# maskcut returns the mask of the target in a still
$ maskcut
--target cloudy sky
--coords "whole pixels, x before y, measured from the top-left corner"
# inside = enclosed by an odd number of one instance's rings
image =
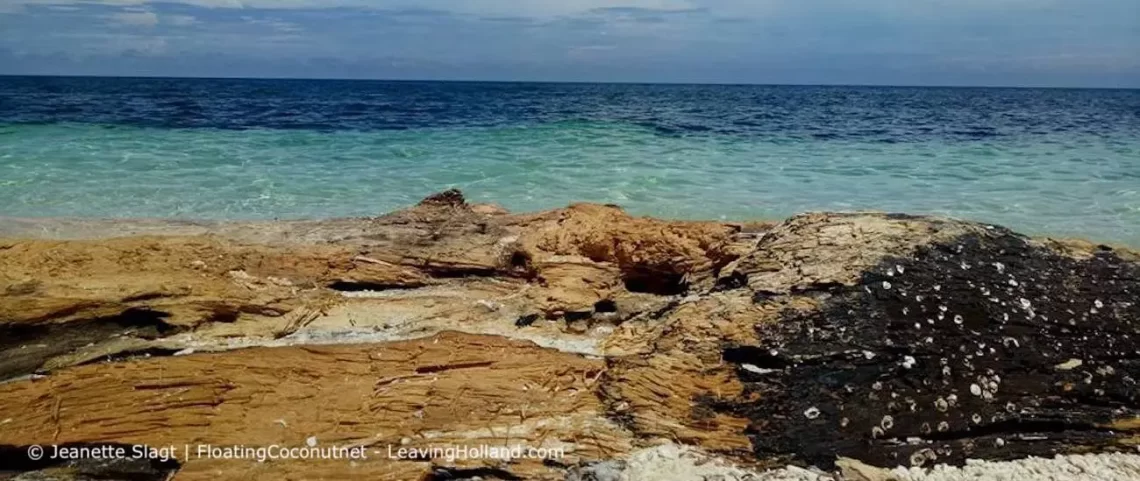
[[[1140,0],[167,0],[0,0],[0,74],[47,74],[511,80],[857,84],[1140,87]]]

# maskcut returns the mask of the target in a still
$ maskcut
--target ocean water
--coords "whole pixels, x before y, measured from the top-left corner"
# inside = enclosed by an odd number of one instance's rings
[[[546,209],[578,201],[617,203],[636,214],[695,219],[775,219],[810,210],[876,210],[943,215],[1001,224],[1027,233],[1081,237],[1140,246],[1140,91],[1009,89],[480,83],[353,81],[0,77],[0,216],[53,216],[248,219],[373,215],[406,206],[435,191],[458,186],[474,201],[496,202],[514,211]]]

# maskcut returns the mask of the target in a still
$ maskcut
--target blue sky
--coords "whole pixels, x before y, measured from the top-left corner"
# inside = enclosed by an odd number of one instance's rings
[[[1140,87],[1140,0],[173,0],[0,0],[0,73],[124,75],[296,77],[577,81],[636,81],[762,83]]]

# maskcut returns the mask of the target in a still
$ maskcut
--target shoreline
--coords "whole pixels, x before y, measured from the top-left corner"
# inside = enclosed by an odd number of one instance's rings
[[[167,218],[70,217],[52,216],[36,217],[0,215],[0,239],[85,240],[149,235],[176,236],[221,235],[249,242],[265,242],[252,233],[268,229],[275,234],[267,238],[283,241],[300,231],[325,230],[331,231],[361,229],[369,222],[406,210],[399,209],[373,216],[341,216],[287,219],[228,219],[224,220]],[[1107,246],[1113,250],[1140,252],[1140,246],[1118,241],[1106,241],[1090,236],[1075,236],[1043,234],[1019,234],[1036,241],[1089,246]],[[767,226],[775,225],[787,219],[720,220],[706,219],[682,219],[630,214],[630,217],[670,223],[698,223],[717,224],[739,228],[743,231],[761,231]],[[470,204],[487,215],[536,216],[559,209],[513,212],[492,203]],[[819,214],[824,215],[911,215],[878,210],[830,210],[826,211],[806,211],[792,216]],[[916,218],[938,219],[1003,227],[997,224],[986,223],[958,217],[920,214]],[[572,204],[611,207],[625,211],[618,205],[583,202]]]
[[[933,217],[875,213],[807,213],[777,222],[668,221],[628,215],[616,207],[588,204],[521,215],[466,201],[458,190],[430,196],[418,205],[375,217],[297,221],[197,222],[156,220],[0,219],[0,413],[0,449],[67,443],[93,447],[101,443],[181,445],[192,439],[213,444],[301,444],[426,447],[512,442],[566,451],[559,463],[414,460],[356,463],[249,463],[183,459],[163,477],[243,479],[251,476],[374,477],[393,479],[483,479],[650,479],[660,466],[675,466],[681,477],[703,474],[825,480],[838,471],[857,469],[869,479],[890,479],[872,466],[920,468],[1091,452],[1113,473],[1129,473],[1140,437],[1140,365],[1119,353],[1140,350],[1140,339],[1129,336],[1140,324],[1140,254],[1092,242],[1028,238],[997,226]],[[902,479],[935,479],[939,469]],[[996,463],[995,472],[1021,465]]]

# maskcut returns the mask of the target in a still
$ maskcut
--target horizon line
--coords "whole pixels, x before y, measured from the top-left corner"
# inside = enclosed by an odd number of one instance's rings
[[[1140,86],[1132,87],[1035,86],[1029,85],[976,85],[890,84],[828,83],[807,83],[803,84],[783,83],[717,82],[642,81],[589,81],[567,80],[489,80],[467,79],[412,79],[348,77],[344,78],[326,77],[296,77],[202,76],[136,75],[50,74],[38,74],[0,73],[0,78],[11,77],[103,78],[126,79],[222,80],[274,80],[297,81],[334,81],[423,83],[429,82],[444,83],[536,84],[603,85],[649,85],[672,86],[714,86],[737,87],[857,87],[880,88],[937,88],[972,89],[1083,90],[1140,90]]]

